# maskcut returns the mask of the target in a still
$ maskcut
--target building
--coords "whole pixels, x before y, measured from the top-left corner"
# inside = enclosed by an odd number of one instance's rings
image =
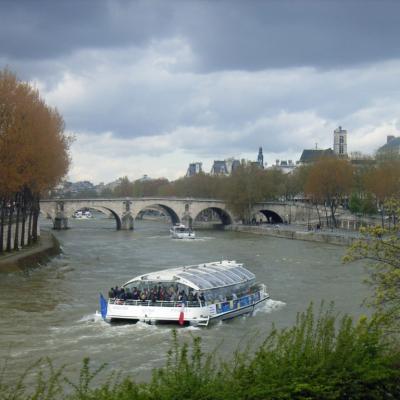
[[[219,160],[215,160],[211,169],[210,174],[213,175],[228,175],[228,169],[225,160],[221,161]]]
[[[227,172],[229,175],[237,169],[240,165],[240,161],[236,159],[232,158],[229,158],[225,160],[225,164],[227,169]]]
[[[240,161],[236,159],[232,158],[229,158],[222,161],[218,160],[214,161],[213,165],[210,172],[211,175],[227,175],[225,176],[232,174],[240,165]]]
[[[291,173],[296,167],[292,160],[281,160],[277,159],[275,163],[275,165],[271,166],[270,170],[271,169],[279,170],[286,174]]]
[[[299,164],[303,165],[312,163],[323,157],[329,156],[333,156],[334,155],[334,151],[330,148],[328,149],[309,149],[303,150],[302,154],[299,161]]]
[[[386,144],[382,146],[377,150],[377,154],[379,155],[392,154],[396,155],[400,154],[400,137],[396,137],[392,135],[388,135]]]
[[[338,127],[338,128],[334,130],[334,154],[340,157],[347,157],[347,131],[343,130],[341,126]]]
[[[257,162],[260,168],[264,169],[264,161],[262,147],[259,147],[259,151],[257,159]]]
[[[202,171],[202,163],[200,162],[193,162],[195,163],[190,163],[186,174],[186,177],[190,177],[201,173]]]
[[[146,174],[145,174],[140,178],[136,180],[139,182],[146,182],[154,180]]]

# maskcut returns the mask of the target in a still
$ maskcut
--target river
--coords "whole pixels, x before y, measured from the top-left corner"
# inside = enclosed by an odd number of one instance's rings
[[[96,315],[99,291],[106,294],[109,287],[122,284],[134,276],[167,267],[201,263],[225,259],[233,259],[242,262],[257,275],[258,280],[267,284],[271,299],[251,316],[241,317],[206,328],[178,327],[178,336],[183,339],[195,335],[201,336],[205,351],[216,351],[222,357],[230,356],[237,347],[266,336],[273,322],[278,327],[289,326],[295,322],[297,312],[305,310],[312,300],[318,307],[323,298],[326,302],[334,301],[336,310],[358,316],[367,311],[360,305],[370,290],[363,282],[365,272],[361,264],[343,265],[340,260],[346,248],[325,244],[297,241],[235,232],[213,231],[197,231],[198,239],[190,241],[174,240],[169,237],[168,224],[151,221],[135,221],[135,231],[116,231],[114,221],[97,214],[95,219],[71,221],[71,230],[54,232],[62,246],[63,254],[41,267],[26,272],[0,275],[0,360],[6,364],[3,379],[10,380],[21,373],[26,366],[42,357],[50,357],[56,365],[67,364],[69,371],[79,370],[83,357],[89,356],[97,366],[106,361],[111,369],[125,371],[138,380],[148,379],[152,368],[163,365],[171,340],[171,325],[125,324],[109,325]],[[42,226],[49,227],[48,221],[42,221]]]

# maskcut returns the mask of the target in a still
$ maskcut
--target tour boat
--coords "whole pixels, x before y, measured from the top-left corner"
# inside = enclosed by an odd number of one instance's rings
[[[247,313],[251,313],[257,305],[269,298],[265,285],[257,282],[254,274],[245,268],[242,264],[235,261],[220,261],[180,267],[147,273],[136,277],[128,281],[121,288],[111,289],[108,301],[100,294],[100,304],[102,317],[107,321],[126,320],[141,321],[149,323],[165,322],[176,323],[183,325],[207,326],[212,321],[229,319]]]
[[[188,228],[183,224],[176,224],[170,228],[170,233],[172,238],[179,239],[195,239],[195,232],[189,228]]]

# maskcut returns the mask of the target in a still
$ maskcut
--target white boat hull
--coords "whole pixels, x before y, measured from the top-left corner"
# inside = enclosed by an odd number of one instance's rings
[[[154,304],[149,301],[143,302],[134,300],[122,302],[110,300],[108,304],[107,311],[106,320],[110,321],[115,320],[133,320],[151,323],[164,322],[179,323],[180,315],[182,311],[184,314],[184,323],[194,325],[208,325],[209,322],[228,319],[247,313],[251,313],[258,304],[268,299],[269,295],[263,290],[258,292],[244,296],[240,299],[202,306],[193,307],[189,306],[182,307],[180,302],[158,302]]]
[[[171,236],[172,238],[177,239],[195,239],[195,233],[193,232],[175,232],[171,230],[170,229]]]

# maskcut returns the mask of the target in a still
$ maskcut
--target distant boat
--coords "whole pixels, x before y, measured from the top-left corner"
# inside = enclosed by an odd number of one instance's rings
[[[177,239],[195,239],[196,236],[194,231],[192,229],[188,228],[183,224],[176,224],[170,228],[170,233],[172,238]]]
[[[248,270],[240,263],[225,260],[196,265],[177,267],[149,273],[135,277],[127,282],[120,288],[110,290],[108,301],[100,294],[100,306],[103,319],[107,321],[124,320],[142,321],[149,323],[165,322],[203,326],[207,326],[212,321],[223,320],[252,312],[257,305],[269,298],[265,285],[257,282],[254,274]]]
[[[80,219],[88,219],[93,218],[93,217],[90,211],[85,211],[79,210],[74,213],[73,218]]]

